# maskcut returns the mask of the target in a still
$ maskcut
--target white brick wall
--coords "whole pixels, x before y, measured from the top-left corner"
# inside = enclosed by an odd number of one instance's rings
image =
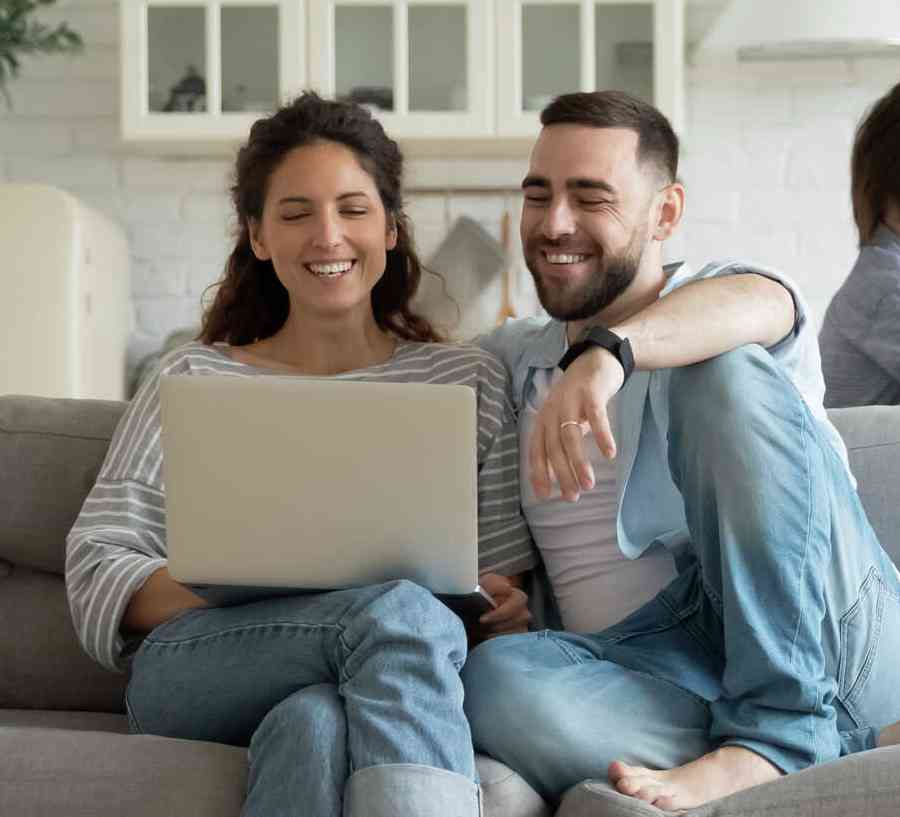
[[[817,323],[856,256],[856,241],[849,198],[849,158],[855,127],[869,105],[900,79],[900,60],[824,60],[813,62],[696,65],[688,71],[688,122],[683,140],[684,154],[681,173],[688,190],[683,236],[686,258],[696,266],[717,255],[741,256],[783,268],[800,285]]]
[[[103,80],[83,79],[68,76],[65,69],[71,61],[63,57],[47,57],[60,65],[60,76],[56,78],[35,79],[23,74],[12,84],[10,91],[16,115],[23,117],[60,120],[75,120],[90,117],[116,117],[118,113],[118,76]]]
[[[173,159],[169,158],[152,159],[126,156],[122,159],[123,183],[126,187],[138,190],[178,190],[183,192],[196,191],[224,194],[228,186],[228,175],[231,168],[230,163],[224,160],[209,160],[182,158]]]
[[[119,183],[119,171],[118,162],[110,158],[93,156],[36,157],[32,156],[10,157],[8,164],[8,173],[12,181],[37,181],[68,188],[75,186],[97,188],[116,188]]]
[[[849,202],[849,150],[856,122],[866,107],[900,78],[900,60],[837,61],[811,63],[698,65],[688,69],[688,115],[681,173],[689,193],[684,228],[667,248],[667,258],[683,256],[696,265],[718,255],[744,256],[783,267],[801,286],[814,310],[820,314],[856,256]],[[136,318],[132,360],[158,345],[168,332],[199,320],[201,291],[219,276],[229,249],[232,221],[227,191],[231,166],[229,160],[138,155],[122,144],[118,136],[119,94],[118,4],[113,0],[64,0],[44,16],[49,21],[66,20],[86,37],[87,52],[79,57],[37,57],[24,60],[22,76],[10,86],[15,108],[10,112],[0,103],[0,180],[39,180],[62,186],[124,225],[132,247],[132,289]],[[513,213],[513,240],[517,243],[518,202],[507,194],[475,195],[462,189],[457,192],[410,194],[409,210],[424,259],[434,252],[455,217],[468,213],[497,236],[504,207]],[[528,164],[522,159],[472,161],[429,159],[409,163],[408,183],[439,190],[516,182]],[[521,291],[528,288],[527,274],[522,272]]]

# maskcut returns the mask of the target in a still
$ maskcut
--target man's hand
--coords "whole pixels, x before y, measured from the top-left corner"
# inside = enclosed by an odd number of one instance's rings
[[[609,460],[616,456],[616,446],[607,411],[608,402],[622,386],[624,375],[622,366],[610,351],[597,347],[584,352],[569,366],[564,375],[552,388],[537,416],[529,446],[529,476],[535,495],[541,499],[547,499],[551,493],[553,478],[558,481],[562,498],[576,502],[582,490],[593,488],[595,478],[593,469],[585,454],[583,436],[591,431],[600,451]]]
[[[481,616],[476,635],[482,640],[501,635],[527,632],[531,614],[527,607],[528,598],[525,592],[518,587],[519,577],[508,577],[493,573],[487,573],[479,576],[479,584],[496,601],[497,607]]]

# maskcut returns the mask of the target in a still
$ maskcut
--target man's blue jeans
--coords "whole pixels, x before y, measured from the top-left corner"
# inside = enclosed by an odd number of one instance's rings
[[[604,777],[613,759],[658,768],[680,766],[724,744],[747,746],[787,773],[874,745],[879,728],[900,719],[900,587],[895,569],[871,530],[842,462],[797,391],[770,355],[756,345],[672,372],[670,397],[669,466],[685,503],[689,543],[676,559],[680,574],[656,598],[617,625],[593,636],[546,632],[496,639],[475,649],[463,670],[467,708],[476,748],[512,766],[545,796],[553,800],[582,778]]]
[[[480,809],[471,736],[462,708],[462,687],[458,672],[466,656],[466,638],[461,622],[428,591],[406,580],[352,590],[288,596],[232,606],[191,610],[153,629],[135,654],[126,699],[132,731],[249,746],[250,775],[244,815],[329,817],[407,813],[475,817]]]

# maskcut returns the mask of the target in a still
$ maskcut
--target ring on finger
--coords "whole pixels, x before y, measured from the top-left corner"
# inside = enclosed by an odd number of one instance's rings
[[[560,430],[561,430],[571,425],[577,426],[581,427],[581,422],[576,420],[568,420],[560,423]]]

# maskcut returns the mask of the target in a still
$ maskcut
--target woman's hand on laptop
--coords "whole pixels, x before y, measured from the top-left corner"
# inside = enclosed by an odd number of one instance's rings
[[[479,619],[479,626],[477,635],[484,639],[502,635],[527,632],[531,616],[527,606],[528,596],[521,588],[521,575],[505,576],[494,573],[484,573],[479,578],[479,585],[495,600],[496,608],[482,615]]]

